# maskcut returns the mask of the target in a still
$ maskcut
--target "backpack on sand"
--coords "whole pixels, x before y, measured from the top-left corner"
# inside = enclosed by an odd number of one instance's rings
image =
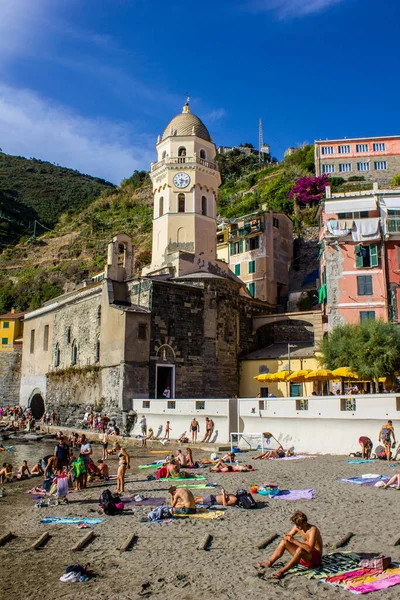
[[[246,490],[240,489],[236,491],[237,500],[238,498],[237,506],[244,509],[253,509],[257,508],[257,505],[251,493],[247,492]]]
[[[116,494],[112,494],[110,490],[106,488],[102,493],[99,500],[101,506],[105,514],[109,515],[113,515],[120,514],[121,510],[115,505],[121,502],[120,496]]]

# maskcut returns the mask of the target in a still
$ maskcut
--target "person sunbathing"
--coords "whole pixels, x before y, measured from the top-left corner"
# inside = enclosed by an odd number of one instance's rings
[[[38,462],[33,466],[31,470],[31,474],[32,476],[37,475],[43,475],[44,473],[44,471],[40,462]]]
[[[189,489],[183,488],[176,488],[175,486],[171,486],[168,491],[171,497],[171,506],[173,510],[174,514],[183,514],[187,515],[196,513],[196,504],[195,499],[192,493]]]
[[[226,493],[225,489],[221,487],[221,494],[215,495],[208,495],[203,497],[201,496],[196,496],[195,499],[196,504],[201,504],[209,508],[214,505],[233,506],[237,504],[238,500],[237,496],[233,494]]]
[[[321,533],[317,527],[308,523],[307,515],[297,510],[291,517],[291,521],[294,525],[290,532],[285,535],[270,559],[263,563],[258,561],[257,566],[267,568],[272,567],[275,562],[287,551],[293,556],[286,565],[273,574],[276,579],[280,579],[284,577],[287,571],[299,563],[308,568],[319,567],[321,564],[323,545]],[[298,533],[301,537],[301,541],[295,538]]]
[[[177,451],[176,460],[182,468],[187,466],[187,456],[181,451],[183,450],[178,449]]]
[[[100,478],[108,481],[110,476],[109,473],[109,468],[107,464],[101,459],[99,459],[98,462],[98,469],[100,474]]]
[[[251,465],[229,465],[219,460],[214,466],[209,469],[212,472],[245,472],[252,471],[253,469]]]
[[[362,459],[370,460],[370,457],[373,445],[372,441],[369,437],[365,436],[361,436],[358,440],[359,444],[361,445],[362,451]]]
[[[400,490],[400,473],[397,473],[399,474],[395,474],[383,487],[382,485],[382,489],[386,489],[391,485],[395,483],[397,484],[396,490]]]
[[[217,458],[213,459],[203,459],[199,462],[204,465],[210,464],[214,465],[219,461],[226,463],[231,464],[235,463],[236,461],[235,453],[227,453],[220,459]]]
[[[2,467],[0,470],[0,483],[11,482],[13,479],[13,474],[12,465],[9,463],[3,463]]]
[[[30,475],[31,477],[31,472],[28,466],[28,464],[26,460],[24,460],[20,468],[17,472],[16,475],[17,479],[27,479]]]
[[[292,456],[294,452],[290,449],[286,450],[281,445],[276,449],[272,450],[268,450],[254,457],[254,459],[272,459],[283,458],[286,456]]]

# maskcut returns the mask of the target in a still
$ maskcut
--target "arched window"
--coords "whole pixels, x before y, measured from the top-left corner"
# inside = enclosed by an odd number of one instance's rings
[[[100,340],[98,337],[96,343],[95,357],[95,361],[97,364],[100,360]]]
[[[162,159],[165,159],[167,155],[167,152],[165,151],[163,151],[162,155]]]
[[[77,365],[78,351],[77,345],[75,339],[72,344],[71,353],[71,364],[73,365]]]
[[[206,153],[207,152],[203,149],[201,149],[199,155],[201,159],[205,159],[207,158]]]
[[[206,216],[207,214],[207,198],[204,196],[202,196],[201,201],[201,214]]]
[[[100,325],[101,323],[101,306],[99,306],[97,310],[97,324]]]
[[[186,157],[186,148],[184,147],[180,147],[178,150],[178,157]]]
[[[182,193],[178,195],[178,212],[180,213],[184,213],[185,211],[185,195]]]
[[[57,367],[60,365],[60,348],[58,342],[55,347],[54,356],[54,366]]]
[[[164,212],[164,198],[161,196],[159,199],[159,215],[160,217],[163,216]]]
[[[66,330],[66,341],[68,345],[71,341],[71,327],[67,327]]]

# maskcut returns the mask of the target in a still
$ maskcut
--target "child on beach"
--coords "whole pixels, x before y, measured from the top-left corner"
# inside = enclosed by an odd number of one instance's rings
[[[16,474],[18,480],[19,479],[27,479],[30,475],[31,477],[31,473],[26,460],[24,460],[19,470]]]
[[[320,566],[322,557],[323,545],[321,533],[317,527],[308,523],[307,515],[297,510],[291,517],[291,522],[295,525],[289,533],[285,535],[275,551],[269,560],[263,563],[257,563],[259,567],[269,568],[287,551],[293,556],[286,565],[274,573],[273,577],[277,579],[282,579],[289,569],[300,563],[302,565],[309,568]],[[298,533],[301,537],[301,541],[295,538]]]
[[[170,438],[170,431],[172,430],[170,426],[170,421],[167,421],[165,431],[165,437],[168,441]]]

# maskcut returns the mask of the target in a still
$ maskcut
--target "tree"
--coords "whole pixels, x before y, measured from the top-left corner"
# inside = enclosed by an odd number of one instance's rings
[[[321,355],[320,362],[330,369],[334,369],[345,366],[355,370],[362,379],[378,382],[378,378],[392,375],[400,369],[400,330],[396,325],[380,320],[374,321],[370,320],[360,324],[348,324],[334,328],[320,343],[319,348]]]
[[[310,206],[311,205],[317,205],[324,195],[325,193],[325,188],[328,182],[328,178],[326,174],[315,177],[302,177],[295,182],[289,194],[289,199],[296,200],[298,204]]]

